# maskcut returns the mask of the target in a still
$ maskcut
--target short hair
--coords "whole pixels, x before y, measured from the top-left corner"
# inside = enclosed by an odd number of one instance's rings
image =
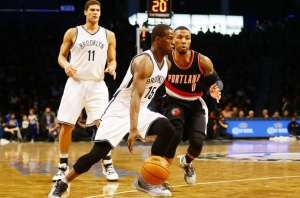
[[[181,26],[177,27],[174,31],[181,30],[186,30],[190,32],[190,31],[187,27],[183,26]]]
[[[97,6],[101,7],[101,5],[99,1],[95,0],[88,0],[85,4],[84,10],[88,10],[89,6],[94,5],[99,5]]]
[[[166,31],[168,30],[172,30],[172,28],[168,25],[163,24],[159,24],[155,26],[152,31],[151,38],[151,42],[152,44],[155,40],[156,36],[157,36],[161,37],[166,36]]]

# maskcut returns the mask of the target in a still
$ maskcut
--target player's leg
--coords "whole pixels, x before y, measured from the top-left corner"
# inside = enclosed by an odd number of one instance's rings
[[[108,105],[108,97],[109,99],[108,91],[107,87],[104,81],[100,82],[95,82],[86,97],[85,109],[87,113],[87,120],[86,124],[88,125],[95,124],[98,128],[100,123],[100,119]],[[102,163],[103,174],[105,175],[107,180],[110,181],[117,181],[119,177],[115,170],[113,165],[113,161],[111,157],[111,151],[110,151],[107,156],[103,158]]]
[[[166,155],[166,151],[170,145],[166,142],[170,142],[175,132],[174,128],[167,118],[161,118],[163,117],[157,118],[153,123],[153,119],[151,119],[151,115],[146,116],[139,116],[139,123],[146,124],[148,119],[148,125],[151,124],[145,129],[144,127],[138,126],[138,129],[142,136],[146,136],[146,131],[148,131],[147,135],[157,135],[157,137],[153,144],[151,148],[151,155],[156,155],[164,157],[170,164],[174,158],[175,152]],[[166,184],[158,185],[152,185],[146,182],[140,174],[131,186],[136,189],[147,193],[153,196],[171,196],[170,188]]]
[[[59,170],[56,175],[52,178],[52,182],[53,181],[61,180],[68,171],[68,156],[71,143],[72,139],[72,131],[80,113],[82,111],[83,105],[84,89],[82,88],[83,82],[73,80],[72,78],[69,78],[66,84],[58,112],[57,119],[61,125],[61,129],[59,135],[59,153],[60,161],[58,165]]]
[[[196,182],[196,174],[192,162],[195,158],[199,156],[202,150],[203,144],[206,137],[206,130],[208,118],[208,111],[206,105],[202,99],[201,99],[199,103],[194,106],[195,111],[196,111],[189,119],[186,123],[186,130],[188,134],[189,144],[189,146],[185,155],[183,155],[180,159],[180,166],[184,171],[184,178],[187,184],[192,184]]]
[[[98,162],[105,157],[112,148],[112,147],[109,142],[104,141],[102,142],[98,142],[94,143],[93,147],[90,152],[80,157],[74,165],[72,170],[61,180],[56,181],[56,182],[53,186],[48,196],[48,198],[57,198],[62,196],[67,190],[71,181],[72,181],[79,176],[84,173],[88,171],[94,164]]]

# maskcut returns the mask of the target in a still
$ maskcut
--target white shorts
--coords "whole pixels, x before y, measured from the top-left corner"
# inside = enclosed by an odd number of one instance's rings
[[[105,113],[101,119],[101,122],[96,134],[95,138],[95,142],[108,141],[111,145],[113,147],[117,146],[123,138],[130,130],[130,112],[129,107],[122,103],[118,101],[112,101],[105,112]],[[151,111],[147,108],[141,108],[139,113],[138,122],[138,131],[141,135],[141,136],[145,138],[152,123],[156,120],[160,118],[165,118],[164,116],[158,113]]]
[[[100,120],[103,113],[108,104],[109,95],[108,94],[108,89],[104,81],[79,81],[72,79],[74,78],[69,78],[67,81],[61,101],[58,112],[57,118],[59,122],[64,124],[75,125],[78,118],[83,108],[85,108],[87,114],[87,118],[86,125],[93,125],[95,121]]]

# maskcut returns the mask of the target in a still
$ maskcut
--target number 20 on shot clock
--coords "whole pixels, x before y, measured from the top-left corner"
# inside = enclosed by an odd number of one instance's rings
[[[148,8],[147,10],[148,14],[148,18],[171,18],[172,14],[172,0],[148,0]]]

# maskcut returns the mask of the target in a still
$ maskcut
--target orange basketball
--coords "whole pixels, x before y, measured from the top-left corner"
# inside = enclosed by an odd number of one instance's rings
[[[159,156],[151,156],[145,160],[142,167],[141,172],[142,175],[145,180],[150,184],[154,185],[158,185],[162,184],[168,179],[170,174],[169,163],[163,158]]]

